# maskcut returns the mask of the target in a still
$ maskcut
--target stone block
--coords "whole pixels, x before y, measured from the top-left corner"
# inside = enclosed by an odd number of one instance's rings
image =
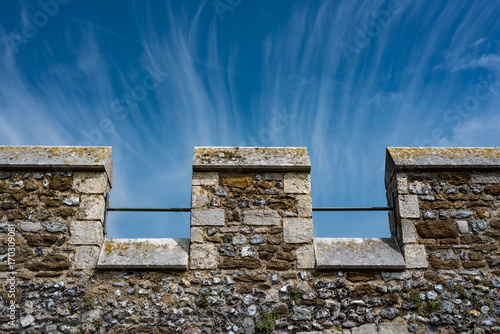
[[[375,324],[367,324],[363,325],[360,325],[362,326],[352,328],[351,331],[352,334],[373,334],[377,333],[377,328]]]
[[[487,174],[472,174],[471,177],[471,182],[474,184],[491,184],[500,183],[500,174],[489,173]]]
[[[397,200],[399,205],[399,214],[401,218],[419,218],[419,213],[418,196],[416,195],[400,195]]]
[[[73,176],[73,189],[81,193],[86,194],[105,194],[108,189],[108,180],[104,172],[75,172]]]
[[[406,328],[405,328],[403,324],[395,322],[391,322],[393,323],[383,323],[379,324],[379,329],[378,333],[381,334],[408,334],[408,332]]]
[[[249,186],[252,182],[254,175],[252,174],[230,173],[223,173],[220,177],[220,179],[221,183],[225,185],[230,187],[234,187],[243,189]]]
[[[403,248],[404,255],[406,266],[407,268],[412,269],[423,268],[427,268],[428,264],[426,251],[424,245],[415,245],[409,244],[411,245],[404,245]]]
[[[398,194],[408,194],[408,190],[407,175],[405,174],[397,174],[396,176],[396,180],[397,184],[396,185]]]
[[[278,212],[272,210],[268,210],[259,209],[255,210],[247,210],[243,212],[243,224],[250,225],[256,225],[275,226],[280,225],[281,217]]]
[[[99,256],[99,247],[89,246],[80,246],[76,248],[75,260],[74,265],[74,269],[95,269]]]
[[[312,205],[311,196],[309,195],[297,195],[295,196],[296,202],[296,207],[298,214],[299,217],[310,218],[312,217]]]
[[[70,244],[77,245],[93,245],[100,246],[102,242],[103,236],[103,229],[101,221],[74,221],[70,223],[70,232],[71,236],[69,242]]]
[[[36,232],[40,231],[41,227],[41,225],[39,222],[35,223],[31,222],[21,222],[19,227],[21,231],[28,232]]]
[[[193,209],[191,212],[191,226],[224,226],[224,209]]]
[[[311,190],[310,175],[306,172],[290,172],[284,174],[284,189],[285,193],[292,194],[310,194]]]
[[[219,184],[219,174],[216,172],[193,172],[192,177],[192,185],[195,186],[201,186],[203,185],[214,186]]]
[[[206,191],[200,186],[194,186],[192,187],[191,206],[193,208],[198,208],[204,206],[207,202],[208,196],[207,191]]]
[[[402,244],[416,243],[416,234],[414,225],[412,221],[406,220],[401,220],[401,224]]]
[[[191,270],[198,269],[217,269],[217,249],[216,245],[212,244],[195,244],[190,246],[190,251],[189,256],[190,264],[189,266]]]
[[[314,269],[315,267],[315,261],[314,246],[312,245],[303,245],[296,250],[297,265],[297,269]]]
[[[153,268],[162,269],[175,269],[186,270],[188,265],[189,239],[185,238],[157,238],[147,239],[137,238],[133,239],[125,238],[106,238],[99,257],[99,261],[97,267],[103,269],[125,269],[129,268],[136,269],[149,269]]]
[[[469,229],[468,222],[466,221],[456,221],[457,228],[460,234],[465,234],[469,233]]]
[[[204,242],[203,233],[204,231],[202,227],[191,227],[191,242],[194,243],[202,243]]]
[[[264,174],[264,179],[267,181],[282,181],[283,179],[283,173],[273,172],[269,172]]]
[[[302,218],[283,218],[283,234],[285,243],[309,243],[313,241],[313,224],[312,219]]]
[[[100,220],[101,222],[104,220],[105,200],[102,195],[81,195],[81,203],[79,213],[79,219],[84,220]]]

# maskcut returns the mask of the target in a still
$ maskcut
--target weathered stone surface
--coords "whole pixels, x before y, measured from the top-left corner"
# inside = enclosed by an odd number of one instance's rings
[[[390,323],[383,323],[379,324],[379,334],[407,334],[408,332],[404,326],[400,323],[394,322]]]
[[[45,231],[52,233],[66,233],[68,230],[68,228],[66,224],[62,222],[54,221],[48,221],[42,224]]]
[[[191,242],[194,243],[202,243],[204,242],[203,235],[204,231],[202,227],[191,227]]]
[[[397,174],[396,176],[396,180],[397,184],[396,185],[398,194],[408,194],[408,188],[407,175],[405,174]]]
[[[460,211],[456,211],[450,212],[450,216],[451,218],[460,219],[468,218],[468,217],[472,216],[473,213],[471,211],[467,210],[458,210]]]
[[[39,222],[35,223],[31,222],[21,222],[19,227],[21,231],[28,232],[36,232],[40,231],[41,227],[41,225]]]
[[[243,268],[252,269],[256,269],[261,267],[261,264],[259,260],[255,258],[249,257],[243,258],[227,257],[223,257],[220,263],[220,268],[223,269],[238,269]]]
[[[232,170],[236,169],[245,170],[270,171],[310,171],[310,161],[306,148],[298,148],[288,147],[284,148],[272,147],[195,147],[193,162],[193,170],[197,171],[206,170],[216,171],[221,170]]]
[[[366,324],[361,326],[352,328],[351,333],[354,334],[373,334],[377,333],[377,328],[375,324]]]
[[[465,234],[469,233],[468,221],[456,221],[457,228],[458,230],[461,234]]]
[[[216,245],[210,244],[191,244],[189,252],[189,269],[217,269],[217,249]]]
[[[473,232],[477,234],[478,233],[487,229],[488,225],[487,221],[482,219],[480,220],[471,220],[471,225]]]
[[[87,246],[80,246],[76,248],[74,264],[74,269],[95,269],[96,265],[99,258],[99,247]]]
[[[416,227],[420,237],[425,238],[454,238],[458,236],[458,232],[455,224],[449,221],[436,221],[438,222],[430,221],[424,221],[419,223]]]
[[[243,245],[245,244],[247,240],[245,236],[237,235],[232,237],[232,244],[235,245]]]
[[[127,239],[109,238],[104,241],[97,266],[99,268],[137,268],[182,269],[186,270],[188,263],[189,239],[173,239],[169,238],[155,239]],[[194,244],[191,249],[196,246]]]
[[[471,177],[471,182],[474,184],[491,184],[500,183],[500,174],[492,173],[488,173],[486,174],[472,174]]]
[[[247,174],[227,173],[223,173],[220,177],[220,181],[225,185],[230,187],[234,187],[243,189],[247,187],[251,184],[253,179],[253,175],[251,174]]]
[[[250,225],[264,225],[269,226],[280,225],[281,217],[276,211],[272,210],[257,209],[255,210],[248,210],[244,211],[243,216],[243,224]]]
[[[403,246],[404,257],[407,268],[427,268],[428,266],[426,251],[424,245],[419,245],[409,244]]]
[[[267,181],[282,181],[283,179],[283,173],[275,172],[269,172],[264,174],[264,179]]]
[[[107,190],[108,186],[108,181],[105,173],[99,172],[75,172],[73,178],[73,189],[81,193],[86,194],[105,194]]]
[[[224,209],[192,209],[191,212],[191,226],[224,226]]]
[[[417,195],[400,195],[397,200],[399,205],[399,214],[401,218],[419,218],[419,214],[418,197]]]
[[[305,245],[298,247],[295,253],[296,253],[297,263],[297,269],[313,269],[315,268],[316,260],[314,252],[314,246],[312,245]]]
[[[311,218],[312,218],[312,207],[311,196],[309,195],[296,195],[295,197],[296,201],[296,205],[298,217]]]
[[[71,236],[68,243],[75,245],[93,245],[100,246],[103,238],[103,229],[102,225],[100,221],[74,221],[70,223],[70,232]]]
[[[193,172],[192,177],[192,185],[195,186],[215,186],[219,184],[219,174],[216,172]]]
[[[206,191],[200,186],[194,186],[192,187],[191,206],[193,208],[198,208],[203,206],[207,203],[208,195]]]
[[[313,238],[313,226],[312,219],[302,218],[283,218],[283,234],[285,243],[308,243],[312,242]]]
[[[310,194],[311,190],[310,177],[309,173],[303,172],[288,172],[290,173],[285,173],[284,178],[284,189],[285,193],[292,194]]]
[[[395,240],[390,238],[315,238],[314,241],[317,269],[402,269],[406,268],[403,256],[399,250]]]
[[[102,195],[81,195],[81,202],[80,207],[78,212],[79,214],[79,219],[84,220],[100,220],[101,222],[104,220],[105,200]]]
[[[414,225],[412,221],[408,220],[402,220],[401,223],[401,234],[402,242],[403,244],[416,243],[416,234]]]

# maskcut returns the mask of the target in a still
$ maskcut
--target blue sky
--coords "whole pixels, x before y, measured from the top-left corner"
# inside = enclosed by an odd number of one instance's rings
[[[306,146],[311,157],[313,206],[385,206],[384,172],[385,148],[389,146],[500,146],[500,2],[488,0],[466,1],[354,1],[260,1],[256,0],[176,1],[121,1],[67,0],[17,1],[7,0],[0,3],[0,145],[104,145],[113,147],[114,169],[113,206],[152,207],[189,207],[190,201],[191,165],[194,146]],[[189,233],[189,215],[177,213],[115,213],[110,213],[109,235],[115,237],[187,237]],[[389,235],[387,213],[314,213],[315,237],[380,237]]]

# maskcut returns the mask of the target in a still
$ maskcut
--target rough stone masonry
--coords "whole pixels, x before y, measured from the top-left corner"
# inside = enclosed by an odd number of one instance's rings
[[[105,197],[112,185],[111,149],[104,147],[28,147],[6,146],[0,150],[0,333],[339,333],[344,334],[399,333],[500,333],[500,251],[497,243],[500,232],[500,150],[496,148],[388,148],[386,159],[386,184],[389,206],[392,194],[395,200],[395,215],[389,214],[392,238],[351,239],[313,238],[310,167],[306,148],[195,147],[193,170],[190,239],[127,239],[103,238],[105,214]]]

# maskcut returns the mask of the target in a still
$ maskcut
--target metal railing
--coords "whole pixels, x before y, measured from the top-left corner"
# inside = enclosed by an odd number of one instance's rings
[[[107,232],[108,212],[112,211],[123,212],[191,212],[191,208],[125,208],[109,207],[109,192],[106,197],[105,206],[104,231],[104,237],[107,238]],[[312,208],[312,211],[320,212],[333,211],[390,211],[392,214],[392,219],[394,231],[397,239],[397,233],[394,204],[394,193],[391,193],[391,206],[387,207],[320,207]]]

